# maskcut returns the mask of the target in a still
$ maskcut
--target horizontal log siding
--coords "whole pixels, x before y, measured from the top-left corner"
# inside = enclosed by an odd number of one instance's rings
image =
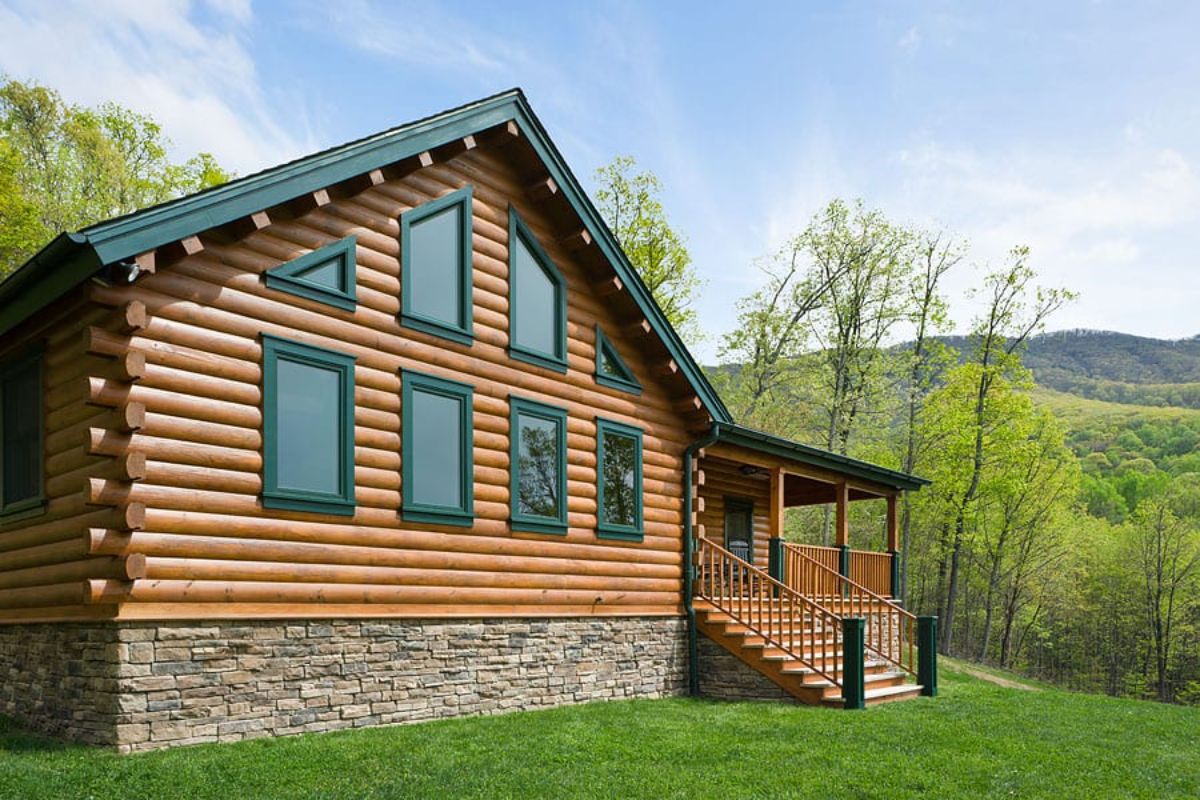
[[[4,337],[0,345],[0,361],[40,341],[44,347],[44,411],[47,431],[44,443],[44,470],[45,512],[34,516],[0,521],[0,622],[90,618],[111,615],[112,609],[90,607],[83,602],[86,579],[125,580],[125,555],[91,556],[85,535],[90,527],[122,531],[129,527],[126,510],[89,505],[84,491],[91,477],[119,477],[118,458],[91,454],[86,436],[90,425],[119,425],[120,411],[89,405],[85,388],[89,375],[116,376],[115,360],[88,354],[83,335],[88,329],[107,330],[117,327],[120,315],[114,309],[89,303],[81,286]]]
[[[107,530],[91,516],[73,533],[102,567],[81,568],[85,595],[129,618],[181,618],[201,614],[233,617],[677,614],[681,607],[682,451],[695,436],[674,406],[686,399],[682,385],[657,378],[642,343],[630,340],[622,330],[638,318],[616,316],[625,298],[601,300],[588,287],[603,275],[592,273],[557,242],[569,233],[520,189],[534,178],[516,174],[499,151],[475,150],[290,219],[277,213],[271,225],[236,242],[202,233],[203,248],[122,289],[91,289],[92,297],[110,305],[144,303],[148,321],[130,334],[85,320],[66,340],[86,339],[95,351],[144,354],[144,375],[133,383],[101,370],[78,370],[64,358],[59,424],[71,428],[51,457],[63,472],[63,509],[146,507],[142,531]],[[260,333],[269,333],[357,356],[355,399],[356,512],[352,518],[262,509],[260,501],[262,458],[262,382]],[[469,383],[474,389],[475,524],[471,529],[401,522],[401,368]],[[400,326],[399,215],[409,208],[472,184],[474,346],[461,345]],[[568,409],[568,534],[563,536],[514,533],[509,529],[509,392]],[[568,286],[568,371],[564,376],[508,358],[507,213],[511,201],[564,275]],[[644,428],[645,541],[637,544],[596,538],[596,415]],[[341,311],[264,287],[260,273],[318,246],[356,234],[358,310]],[[639,397],[595,385],[594,333],[599,321],[645,389]],[[144,476],[133,483],[100,468],[133,452],[145,456]],[[144,405],[144,421],[136,431],[121,431],[112,416],[129,403]],[[133,555],[145,556],[143,579],[117,580],[110,568]],[[95,414],[72,413],[86,399]],[[80,558],[74,544],[62,561]]]
[[[754,543],[754,563],[763,568],[767,567],[770,532],[770,482],[765,475],[758,479],[741,474],[738,463],[710,457],[700,459],[700,469],[704,472],[705,484],[699,488],[699,495],[704,501],[704,511],[699,513],[699,521],[704,527],[706,537],[724,547],[725,507],[725,497],[731,497],[753,501]]]

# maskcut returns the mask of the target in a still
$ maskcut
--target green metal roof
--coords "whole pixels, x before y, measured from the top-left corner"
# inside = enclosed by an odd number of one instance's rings
[[[850,476],[900,490],[916,490],[931,483],[928,479],[893,470],[800,443],[730,422],[719,422],[713,425],[718,442],[736,445]]]
[[[217,187],[90,226],[77,233],[61,234],[0,284],[0,336],[108,265],[218,226],[509,121],[515,122],[616,272],[712,417],[721,423],[732,420],[726,408],[662,312],[548,135],[520,89],[514,89],[226,183]]]

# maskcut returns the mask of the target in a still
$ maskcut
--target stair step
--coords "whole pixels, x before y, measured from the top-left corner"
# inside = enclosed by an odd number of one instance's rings
[[[915,684],[903,684],[901,685],[872,689],[867,688],[864,698],[867,705],[875,705],[887,702],[907,699],[918,696],[923,686]],[[823,697],[822,702],[828,705],[843,706],[845,702],[843,696]]]

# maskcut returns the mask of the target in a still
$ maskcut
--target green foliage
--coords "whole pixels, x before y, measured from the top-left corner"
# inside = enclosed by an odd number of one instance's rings
[[[0,277],[13,270],[59,233],[78,230],[97,222],[224,182],[230,178],[211,155],[202,153],[180,164],[168,158],[170,143],[153,119],[108,102],[92,109],[69,104],[55,91],[40,85],[10,80],[0,84]]]
[[[696,273],[683,237],[670,225],[660,200],[661,182],[651,171],[638,171],[635,159],[629,156],[618,156],[612,163],[597,170],[595,198],[599,209],[627,255],[671,324],[687,342],[697,342],[701,335],[692,304],[702,285]]]

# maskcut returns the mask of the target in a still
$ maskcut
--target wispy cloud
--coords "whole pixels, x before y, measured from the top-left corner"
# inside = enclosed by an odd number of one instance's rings
[[[88,104],[111,100],[157,118],[182,156],[201,151],[213,152],[222,163],[244,174],[314,149],[314,138],[304,125],[305,114],[292,112],[289,126],[278,123],[245,42],[244,30],[254,17],[247,0],[207,0],[202,6],[179,0],[156,2],[126,2],[99,0],[46,3],[27,0],[0,0],[0,70],[17,79],[35,79],[61,91],[68,100]]]
[[[324,4],[314,9],[308,23],[332,31],[346,44],[364,51],[425,70],[445,70],[461,72],[486,72],[490,81],[497,75],[528,64],[529,58],[521,47],[507,43],[493,31],[480,30],[472,23],[469,15],[457,14],[438,3],[406,3],[398,14],[396,4],[374,0],[347,0],[330,6]]]

